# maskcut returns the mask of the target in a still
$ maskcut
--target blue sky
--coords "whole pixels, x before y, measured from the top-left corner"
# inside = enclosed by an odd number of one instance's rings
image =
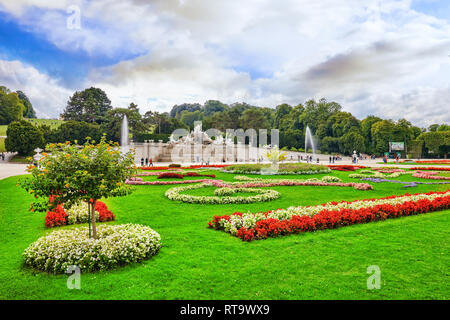
[[[120,107],[136,102],[143,111],[151,110],[168,111],[175,104],[186,102],[203,102],[209,99],[218,99],[228,103],[240,101],[271,107],[281,103],[299,104],[310,98],[326,98],[341,103],[346,110],[361,118],[369,114],[397,119],[403,117],[420,125],[436,122],[450,122],[447,106],[450,96],[450,83],[447,75],[450,69],[450,0],[388,0],[348,1],[328,0],[313,2],[304,0],[246,1],[155,0],[150,2],[139,0],[58,1],[42,0],[12,1],[0,0],[0,84],[27,93],[40,115],[46,117],[57,117],[71,93],[95,85],[105,90],[115,106]],[[73,6],[80,11],[80,29],[69,29],[67,24],[74,15]]]

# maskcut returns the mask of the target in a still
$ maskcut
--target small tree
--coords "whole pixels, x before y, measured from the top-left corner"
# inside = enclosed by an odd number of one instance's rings
[[[80,201],[87,202],[92,223],[92,229],[93,239],[97,238],[95,214],[95,206],[98,199],[125,195],[131,192],[131,188],[123,182],[135,173],[134,156],[131,152],[124,154],[119,151],[118,144],[108,143],[104,136],[97,145],[90,139],[81,147],[69,142],[47,145],[48,154],[44,152],[37,165],[30,165],[27,170],[33,175],[20,182],[22,187],[35,196],[36,200],[31,207],[31,211],[46,211],[55,207],[59,203],[63,203],[67,208]],[[48,202],[51,196],[56,196],[56,201]],[[91,225],[89,229],[91,234]]]

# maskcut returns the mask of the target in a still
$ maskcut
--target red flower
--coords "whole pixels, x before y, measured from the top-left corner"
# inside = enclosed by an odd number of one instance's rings
[[[426,199],[420,199],[416,201],[407,201],[393,205],[389,204],[376,205],[358,209],[352,209],[342,208],[334,210],[324,209],[312,217],[294,215],[288,220],[281,220],[273,218],[264,219],[256,222],[254,229],[247,229],[243,227],[238,230],[236,236],[244,241],[250,241],[256,239],[263,239],[294,233],[313,231],[323,229],[330,229],[353,224],[369,222],[436,211],[450,208],[450,196],[445,196],[437,197],[432,200]],[[216,229],[221,229],[220,222],[223,219],[230,220],[230,216],[226,215],[224,216],[214,216],[213,222],[209,222],[209,226]],[[437,196],[446,192],[430,192],[425,195],[437,194]],[[391,199],[403,196],[390,196],[381,199]],[[236,212],[232,215],[238,215],[242,216],[242,213]],[[367,199],[363,201],[372,201],[376,199]],[[269,210],[266,215],[271,212]]]

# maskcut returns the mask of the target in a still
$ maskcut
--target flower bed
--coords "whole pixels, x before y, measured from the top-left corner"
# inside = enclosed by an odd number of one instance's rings
[[[400,172],[402,173],[407,172],[403,169],[401,169],[393,168],[394,169],[388,168],[372,168],[372,170],[382,173],[395,173]]]
[[[244,241],[248,241],[281,235],[334,228],[360,223],[364,223],[392,218],[417,214],[446,209],[450,208],[450,191],[444,192],[434,192],[411,195],[393,196],[377,199],[367,199],[350,202],[345,201],[328,203],[315,206],[304,206],[257,213],[244,213],[236,212],[232,215],[216,216],[207,224],[211,228],[224,231],[238,237]]]
[[[157,179],[172,178],[179,179],[183,179],[183,174],[176,173],[172,172],[164,172],[159,175],[158,175]]]
[[[192,166],[184,167],[170,167],[164,166],[144,167],[140,167],[140,169],[145,170],[167,170],[172,169],[176,170],[183,169],[193,169],[210,168],[214,169],[215,168],[223,168],[228,166],[230,165],[190,165]]]
[[[376,183],[387,182],[392,183],[396,183],[403,184],[403,187],[406,188],[411,187],[415,187],[419,184],[449,184],[450,182],[427,182],[409,181],[407,182],[405,181],[391,180],[379,178],[366,177],[368,178],[362,178],[359,180],[366,181],[370,181]]]
[[[45,226],[48,228],[59,226],[75,224],[80,223],[87,223],[89,218],[88,205],[84,203],[74,204],[70,209],[65,210],[63,204],[58,204],[54,211],[48,211],[45,220]],[[107,207],[103,202],[97,200],[95,207],[96,215],[96,221],[103,222],[115,220],[115,216]]]
[[[419,163],[426,163],[443,164],[450,164],[450,160],[448,159],[442,159],[440,160],[417,160],[414,162]]]
[[[216,196],[198,196],[182,194],[182,192],[190,190],[214,186],[210,183],[204,183],[200,184],[171,188],[165,192],[165,196],[171,200],[176,201],[180,201],[188,203],[217,204],[244,203],[262,202],[269,201],[279,198],[280,196],[278,191],[267,189],[259,189],[239,187],[233,188],[233,191],[228,191],[232,189],[228,187],[221,191],[216,190],[215,192]],[[231,197],[230,195],[238,192],[253,193],[257,193],[257,195],[245,197],[239,196]],[[222,195],[222,194],[227,196],[220,197],[216,195]]]
[[[425,170],[429,171],[427,170],[434,171],[450,171],[450,168],[433,167],[413,167],[409,169],[412,170],[421,170],[421,171]]]
[[[325,166],[312,164],[298,163],[279,163],[276,171],[268,173],[267,174],[281,175],[290,174],[310,174],[329,173],[330,169]],[[222,171],[228,173],[243,174],[266,174],[265,171],[271,169],[271,164],[237,164],[235,165],[231,165]]]
[[[58,230],[40,238],[29,246],[24,252],[25,262],[28,265],[38,270],[56,273],[65,273],[69,265],[76,265],[84,272],[109,269],[113,267],[143,260],[156,254],[159,250],[161,246],[161,242],[160,235],[148,227],[136,224],[125,224],[121,225],[101,225],[97,227],[97,233],[98,239],[89,239],[88,227],[80,227],[72,229]]]
[[[198,183],[203,182],[208,183],[217,180],[206,179],[190,180],[186,180],[166,181],[143,181],[142,178],[134,177],[131,178],[126,180],[125,183],[131,185],[166,185],[185,184]]]
[[[237,187],[249,188],[254,187],[260,188],[260,187],[283,186],[324,186],[347,187],[352,187],[358,190],[373,190],[373,188],[370,184],[364,183],[355,183],[351,182],[347,183],[343,183],[327,182],[316,179],[303,180],[285,179],[255,179],[254,181],[250,180],[244,183],[238,182],[232,182],[230,183],[219,180],[212,180],[211,184],[217,187],[226,187],[230,188]]]
[[[184,177],[206,177],[215,178],[215,175],[211,174],[200,174],[196,172],[186,172],[185,174],[184,172]]]
[[[365,166],[343,165],[328,165],[328,168],[332,169],[330,170],[345,171],[354,171],[359,169],[366,168]]]
[[[397,177],[402,175],[411,174],[412,174],[412,172],[404,171],[405,170],[399,171],[387,170],[377,171],[363,170],[359,173],[357,173],[349,174],[348,178],[354,178],[358,179],[370,177],[378,178],[393,177]],[[386,171],[387,173],[391,172],[391,174],[387,175],[385,175],[381,172]]]
[[[413,177],[426,179],[441,180],[450,180],[450,177],[442,176],[437,176],[438,172],[434,172],[432,171],[424,172],[418,171],[412,174]]]

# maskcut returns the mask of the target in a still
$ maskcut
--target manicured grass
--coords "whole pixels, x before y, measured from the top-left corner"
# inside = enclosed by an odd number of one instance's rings
[[[16,155],[8,162],[13,163],[19,163],[26,164],[31,163],[29,162],[31,161],[27,160],[28,156],[22,156]]]
[[[47,125],[54,129],[58,127],[64,122],[63,120],[47,119],[32,119],[24,118],[23,120],[29,121],[31,123],[36,126],[45,125]],[[0,125],[0,136],[6,136],[7,129],[8,125]]]
[[[6,152],[5,145],[5,138],[0,138],[0,152]]]
[[[54,129],[58,127],[63,123],[64,123],[64,120],[48,119],[30,119],[24,118],[24,120],[28,121],[34,125],[36,126],[47,125],[51,127],[51,129]]]
[[[44,227],[44,214],[28,212],[31,196],[15,185],[19,177],[0,180],[0,299],[450,299],[450,289],[448,285],[450,210],[336,229],[255,241],[248,243],[223,232],[207,229],[207,222],[216,214],[228,214],[237,211],[263,211],[295,205],[312,205],[330,201],[349,200],[449,189],[449,185],[422,185],[407,189],[398,184],[384,183],[374,184],[374,191],[359,191],[352,188],[324,187],[269,187],[282,193],[280,199],[263,203],[216,205],[190,204],[171,201],[164,197],[164,192],[174,186],[135,186],[135,192],[128,196],[104,200],[117,217],[116,223],[138,223],[150,226],[162,236],[163,247],[158,255],[140,264],[134,264],[104,272],[81,274],[81,290],[69,290],[66,286],[67,276],[37,272],[23,265],[22,252],[33,241],[50,231]],[[381,270],[381,290],[367,290],[367,266],[378,265]],[[211,170],[204,172],[216,174],[218,179],[233,181],[233,175]],[[333,171],[332,175],[338,176],[345,181],[359,181],[348,177],[348,172]],[[406,181],[430,181],[405,175],[392,179]],[[330,174],[308,176],[283,176],[282,178],[306,179]],[[156,180],[156,177],[144,177],[144,180]],[[256,176],[264,179],[272,177]],[[206,189],[201,192],[212,193]]]

